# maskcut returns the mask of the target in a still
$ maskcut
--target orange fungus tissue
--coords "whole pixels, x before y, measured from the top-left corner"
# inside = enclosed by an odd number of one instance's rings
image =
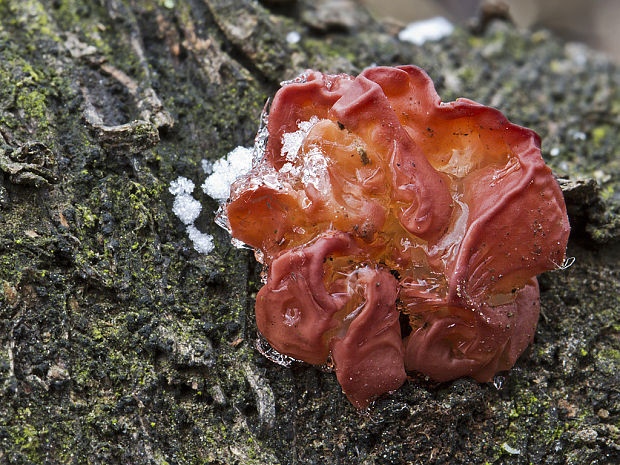
[[[419,372],[438,382],[469,376],[481,382],[491,381],[496,372],[509,369],[533,339],[539,313],[539,293],[536,275],[559,266],[564,260],[569,228],[562,192],[541,157],[539,137],[532,131],[512,124],[498,111],[466,99],[442,104],[427,73],[414,66],[369,68],[356,77],[325,74],[310,70],[283,85],[273,99],[265,129],[258,135],[252,171],[234,183],[223,213],[233,237],[257,250],[257,257],[266,266],[267,280],[255,299],[257,327],[273,348],[285,355],[316,365],[332,362],[341,388],[355,407],[364,408],[378,396],[398,389],[410,372]]]

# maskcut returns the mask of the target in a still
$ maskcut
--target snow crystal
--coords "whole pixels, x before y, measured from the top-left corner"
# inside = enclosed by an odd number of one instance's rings
[[[205,159],[201,159],[201,167],[204,173],[208,175],[212,174],[213,170],[213,162],[209,160]]]
[[[199,201],[195,199],[190,195],[185,193],[181,193],[175,197],[173,205],[173,211],[178,218],[186,225],[192,224],[200,214],[202,207]]]
[[[289,174],[294,177],[295,177],[299,176],[301,172],[301,168],[292,164],[293,163],[287,162],[281,168],[279,172],[283,174]]]
[[[286,39],[287,43],[291,44],[295,44],[297,43],[301,40],[301,36],[299,32],[295,31],[291,31],[286,35]]]
[[[196,250],[201,253],[206,254],[210,253],[214,249],[213,236],[201,232],[194,226],[194,222],[200,214],[202,207],[199,201],[193,198],[191,194],[195,187],[194,183],[190,180],[183,177],[179,177],[169,185],[169,192],[175,196],[173,204],[173,213],[187,226],[186,230]]]
[[[178,177],[176,180],[172,181],[169,188],[169,192],[175,196],[183,193],[187,194],[191,194],[195,187],[194,183],[190,180],[184,177]]]
[[[203,233],[196,228],[192,223],[186,229],[188,235],[190,239],[193,243],[194,248],[199,252],[204,254],[208,254],[213,251],[214,247],[213,238],[210,234]]]
[[[190,180],[184,177],[180,177],[170,183],[169,192],[175,196],[173,207],[173,211],[178,218],[186,225],[193,223],[200,213],[201,211],[201,203],[194,199],[191,195],[195,187],[194,183]]]
[[[309,121],[303,121],[298,123],[298,130],[291,133],[284,133],[282,136],[282,144],[281,155],[289,161],[295,161],[300,148],[305,138],[312,127],[320,120],[314,115]]]
[[[314,125],[319,121],[318,117],[314,116],[313,115],[309,121],[302,121],[298,123],[298,126],[301,131],[303,131],[304,135],[308,135],[307,134]]]
[[[435,41],[451,34],[454,28],[453,24],[443,17],[439,17],[439,16],[425,20],[409,23],[404,29],[399,32],[398,36],[401,41],[409,42],[417,45],[421,45],[427,41]]]
[[[231,184],[239,177],[249,172],[252,166],[253,152],[252,148],[238,146],[224,158],[217,160],[213,165],[213,172],[205,181],[202,186],[203,191],[208,195],[213,198],[220,201],[224,201],[229,197]]]

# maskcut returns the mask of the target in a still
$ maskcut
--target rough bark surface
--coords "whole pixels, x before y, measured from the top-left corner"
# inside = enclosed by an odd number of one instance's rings
[[[620,288],[619,208],[620,202],[620,70],[607,60],[578,44],[563,44],[545,31],[518,31],[505,21],[491,21],[420,47],[402,43],[351,1],[151,0],[0,0],[0,463],[267,464],[396,464],[405,463],[610,464],[619,459]],[[414,379],[361,414],[342,395],[334,375],[303,364],[282,368],[258,352],[252,298],[261,282],[251,253],[231,247],[227,234],[212,223],[216,202],[204,196],[199,228],[216,236],[216,250],[206,257],[193,250],[182,225],[173,214],[169,183],[179,175],[201,182],[201,159],[215,160],[237,145],[251,145],[265,99],[285,80],[307,67],[355,74],[371,64],[415,64],[428,70],[445,102],[461,95],[501,109],[513,122],[534,128],[543,138],[543,155],[561,179],[573,227],[569,250],[573,266],[541,276],[542,316],[534,343],[511,371],[488,385],[465,379],[436,386]],[[285,38],[290,31],[300,32],[301,41],[291,45]]]

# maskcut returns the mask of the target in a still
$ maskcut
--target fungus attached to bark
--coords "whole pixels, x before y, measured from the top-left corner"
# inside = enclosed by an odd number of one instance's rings
[[[442,104],[429,77],[416,66],[370,68],[356,77],[308,71],[279,89],[272,103],[267,123],[268,141],[250,173],[234,183],[225,211],[232,236],[260,251],[259,256],[269,273],[266,284],[257,295],[256,316],[259,330],[277,351],[312,364],[325,364],[331,355],[339,382],[352,404],[361,409],[378,396],[396,389],[406,380],[406,371],[422,373],[439,382],[467,375],[481,382],[490,381],[496,372],[510,368],[533,338],[539,312],[539,292],[535,276],[563,262],[569,229],[562,193],[541,157],[539,137],[532,131],[509,123],[499,111],[465,99]]]

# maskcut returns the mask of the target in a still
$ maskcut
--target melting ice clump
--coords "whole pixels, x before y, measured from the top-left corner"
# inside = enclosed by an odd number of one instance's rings
[[[264,151],[264,126],[259,132],[253,148],[239,146],[234,149],[226,156],[214,162],[203,159],[201,165],[203,172],[208,175],[201,187],[203,192],[223,205],[230,195],[230,189],[235,180],[249,172],[255,158],[262,158]],[[302,175],[302,181],[305,185],[312,184],[318,189],[322,187],[320,174],[326,171],[325,161],[321,153],[310,152],[304,159],[302,166],[295,166],[291,163],[298,161],[300,149],[309,131],[319,120],[315,115],[308,121],[302,121],[298,123],[298,130],[290,133],[284,133],[282,137],[282,154],[288,162],[282,167],[282,172],[297,176]],[[200,202],[191,196],[195,186],[192,181],[184,177],[180,177],[171,183],[169,190],[175,197],[173,208],[173,212],[187,227],[186,231],[196,251],[208,255],[214,248],[213,239],[211,235],[200,232],[194,224],[202,209]],[[216,223],[228,230],[228,226],[224,211],[221,207],[216,218]],[[237,247],[246,247],[242,242],[232,238],[232,243]]]
[[[254,149],[238,146],[225,157],[212,163],[208,160],[202,160],[201,167],[208,176],[201,187],[206,194],[222,203],[228,198],[231,184],[239,177],[247,173],[252,168]],[[187,226],[186,231],[196,251],[207,255],[214,250],[213,236],[200,231],[194,224],[202,209],[201,203],[191,195],[195,187],[195,183],[184,177],[180,177],[171,183],[169,190],[175,197],[173,205],[173,213]]]

